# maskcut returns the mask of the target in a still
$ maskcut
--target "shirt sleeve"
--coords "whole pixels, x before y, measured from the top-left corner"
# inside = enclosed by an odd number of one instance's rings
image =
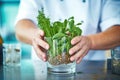
[[[37,24],[36,21],[37,21],[38,9],[39,11],[38,6],[40,9],[40,1],[38,0],[21,0],[20,3],[17,17],[16,18],[15,25],[19,20],[24,19],[29,19],[33,21],[33,22]],[[39,3],[39,7],[38,5]]]
[[[120,25],[120,7],[119,9],[120,4],[120,0],[105,0],[105,1],[102,5],[101,19],[100,26],[102,31],[103,31],[112,26],[116,25]]]

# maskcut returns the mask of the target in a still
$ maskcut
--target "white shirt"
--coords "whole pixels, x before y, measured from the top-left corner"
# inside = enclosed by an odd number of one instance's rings
[[[79,28],[81,28],[83,32],[82,35],[94,34],[99,32],[104,31],[108,28],[114,25],[120,24],[120,0],[85,0],[85,2],[82,1],[84,0],[21,0],[18,14],[16,22],[22,19],[28,19],[32,20],[36,25],[37,23],[37,18],[36,18],[38,14],[38,10],[42,10],[40,9],[44,8],[45,15],[49,17],[51,20],[52,21],[68,19],[69,17],[74,16],[76,22],[84,21],[83,25]],[[105,51],[103,50],[91,50],[84,59],[95,60],[104,60],[105,58]],[[32,55],[34,59],[38,59],[33,49],[32,51]]]

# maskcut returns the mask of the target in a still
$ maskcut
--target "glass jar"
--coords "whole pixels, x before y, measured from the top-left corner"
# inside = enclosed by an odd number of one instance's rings
[[[120,74],[120,46],[118,47],[117,47],[111,50],[111,58],[112,58],[111,63],[112,67],[111,65],[112,69],[112,73],[119,74]]]
[[[50,48],[47,52],[48,59],[47,66],[48,73],[59,74],[68,74],[75,73],[76,66],[76,62],[74,61],[72,61],[74,62],[70,61],[69,49],[71,48],[71,42],[70,44],[71,39],[67,37],[68,38],[64,37],[59,39],[52,39],[51,37],[47,37],[49,38],[46,38],[46,40],[50,46]]]

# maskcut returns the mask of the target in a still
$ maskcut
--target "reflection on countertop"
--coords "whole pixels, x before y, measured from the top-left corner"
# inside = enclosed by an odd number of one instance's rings
[[[79,64],[77,65],[76,72],[75,74],[67,75],[63,75],[51,74],[47,74],[47,69],[46,64],[44,61],[43,63],[39,61],[26,60],[22,60],[21,62],[21,66],[13,67],[0,66],[0,79],[3,80],[120,80],[120,76],[115,74],[113,74],[112,75],[111,70],[107,69],[106,65],[107,65],[106,61],[83,61]]]

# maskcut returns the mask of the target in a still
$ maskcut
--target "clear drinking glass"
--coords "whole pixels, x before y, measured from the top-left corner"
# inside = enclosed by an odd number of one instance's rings
[[[50,46],[50,48],[47,52],[48,59],[47,66],[48,73],[59,74],[68,74],[75,73],[76,67],[76,63],[74,60],[73,62],[71,61],[70,60],[69,50],[71,47],[70,39],[65,37],[59,39],[58,37],[58,39],[54,39],[50,37],[46,38],[45,38],[48,43]]]
[[[111,61],[112,65],[112,73],[119,74],[120,74],[120,46],[118,47],[117,47],[111,50],[111,55],[112,61],[111,59],[112,63]]]
[[[19,66],[20,65],[21,55],[21,47],[19,43],[18,44],[14,43],[16,44],[4,43],[3,46],[3,65],[6,66]]]

